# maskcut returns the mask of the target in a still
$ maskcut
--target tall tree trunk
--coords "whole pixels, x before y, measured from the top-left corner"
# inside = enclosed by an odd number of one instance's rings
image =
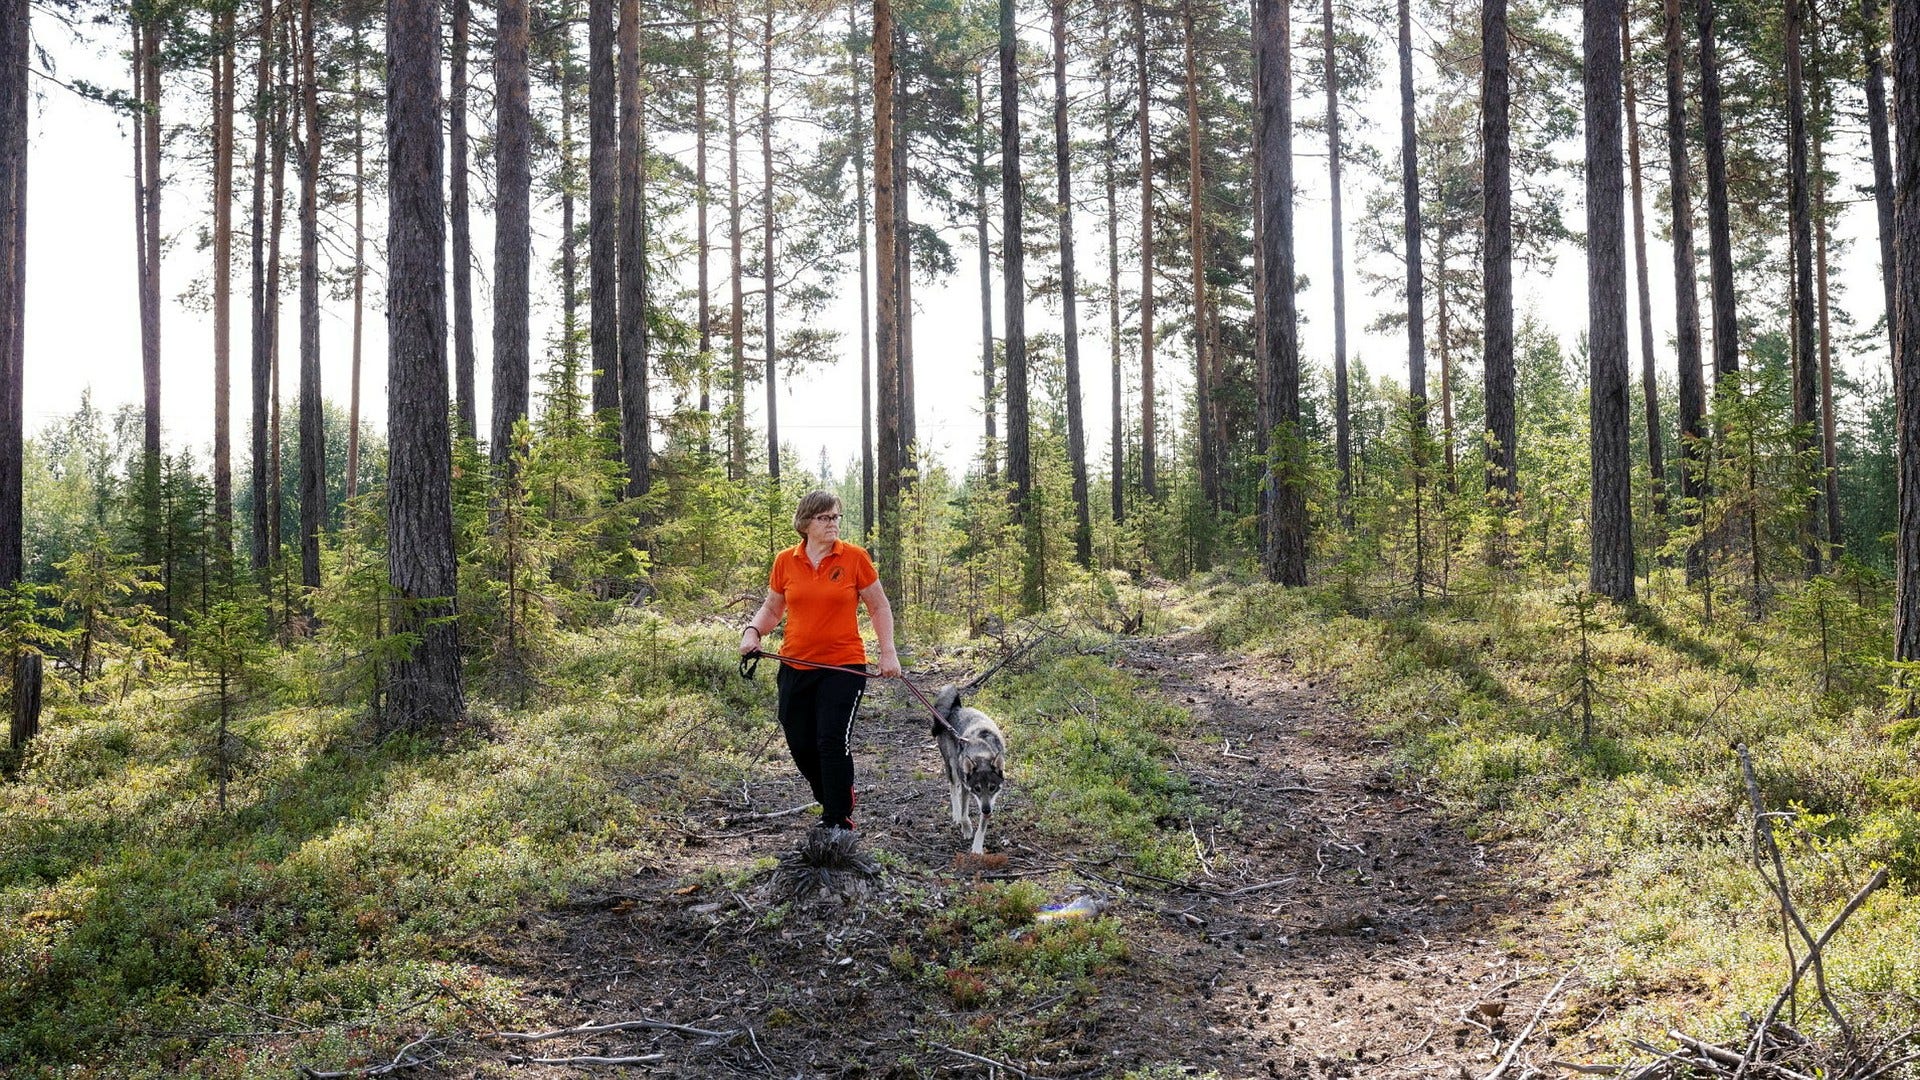
[[[1865,72],[1865,95],[1869,128],[1869,139],[1885,305],[1887,331],[1890,345],[1895,334],[1896,318],[1895,204],[1885,80],[1885,62],[1880,34],[1881,20],[1879,0],[1861,0],[1862,48]]]
[[[272,372],[271,312],[278,299],[269,294],[266,240],[269,229],[266,199],[268,184],[268,133],[271,115],[274,6],[272,0],[262,0],[259,7],[258,58],[253,108],[254,118],[253,186],[251,224],[250,365],[251,385],[251,507],[250,568],[257,577],[264,575],[273,555],[269,517],[273,480],[269,474],[268,420]]]
[[[1710,287],[1714,327],[1713,352],[1716,395],[1722,388],[1721,380],[1738,373],[1740,347],[1734,286],[1724,125],[1714,25],[1716,15],[1713,0],[1697,0],[1697,25],[1699,37],[1700,85],[1708,215]]]
[[[269,352],[268,356],[270,460],[270,547],[275,561],[282,558],[284,546],[285,509],[285,478],[280,335],[281,256],[285,222],[287,150],[295,114],[287,92],[275,93],[274,116],[270,127],[273,144],[271,166],[271,206],[267,257],[266,330]],[[293,26],[297,22],[295,6],[290,2],[282,5],[276,35],[276,87],[286,88],[292,85]]]
[[[706,29],[708,12],[706,0],[694,0],[695,164],[693,181],[696,215],[696,316],[699,360],[698,408],[701,424],[701,448],[703,454],[711,454],[712,319],[710,269],[711,245],[709,214],[710,191],[707,179],[709,122],[707,100],[710,67]],[[857,169],[859,151],[856,147],[855,158]]]
[[[1442,212],[1436,225],[1436,281],[1437,359],[1439,364],[1443,462],[1448,495],[1458,494],[1453,384],[1451,302],[1449,293],[1448,260],[1451,238],[1450,215]],[[1436,176],[1436,187],[1440,186],[1442,178]]]
[[[1631,187],[1631,205],[1640,346],[1642,355],[1642,379],[1654,545],[1663,543],[1668,506],[1662,426],[1656,365],[1646,233],[1639,119],[1635,76],[1632,64],[1631,24],[1623,5],[1621,36],[1625,119]]]
[[[473,247],[470,220],[470,183],[468,118],[471,0],[453,0],[449,111],[449,184],[451,240],[455,406],[457,421],[456,438],[478,439],[475,336],[472,291]]]
[[[995,392],[995,360],[992,321],[992,274],[986,157],[987,125],[984,92],[984,64],[975,67],[974,179],[975,223],[978,250],[981,321],[982,407],[984,422],[983,462],[985,476],[990,484],[997,478],[998,458]]]
[[[1334,349],[1334,409],[1338,515],[1344,528],[1353,526],[1350,403],[1346,327],[1343,200],[1341,175],[1342,153],[1339,106],[1340,84],[1335,42],[1332,0],[1322,0],[1322,40],[1324,61],[1331,230],[1331,261]]]
[[[1586,149],[1587,234],[1590,362],[1591,464],[1592,482],[1590,588],[1596,593],[1624,603],[1635,596],[1635,568],[1633,555],[1627,346],[1621,120],[1621,0],[1583,0],[1583,36]]]
[[[762,264],[763,294],[762,325],[769,477],[777,486],[781,473],[778,421],[778,350],[776,323],[778,295],[775,250],[773,127],[772,89],[774,78],[774,12],[772,0],[766,0],[762,41],[761,92],[762,216]]]
[[[561,254],[562,326],[561,360],[565,390],[564,395],[565,421],[570,431],[578,418],[579,388],[578,252],[576,196],[579,180],[575,121],[576,111],[576,90],[574,80],[574,36],[571,28],[577,14],[577,0],[566,0],[564,7],[567,21],[561,32],[564,42],[557,60],[555,81],[560,89],[560,115],[559,164],[562,224]],[[704,194],[704,181],[696,189]]]
[[[1030,610],[1039,607],[1044,569],[1039,548],[1040,524],[1034,499],[1031,466],[1028,370],[1026,354],[1023,209],[1024,195],[1020,158],[1018,43],[1014,0],[999,0],[998,15],[1002,172],[1003,320],[1005,324],[1004,358],[1007,435],[1007,476],[1023,538],[1022,601]]]
[[[136,100],[142,111],[135,126],[135,214],[144,404],[142,489],[141,496],[143,545],[147,562],[159,562],[160,477],[161,467],[161,329],[160,316],[161,112],[160,43],[162,28],[157,15],[142,23],[136,13],[134,24],[133,74]]]
[[[0,590],[15,584],[25,576],[23,537],[24,439],[23,358],[26,252],[25,245],[29,119],[28,73],[31,56],[31,5],[25,0],[5,0],[0,5]],[[16,717],[28,711],[21,708],[23,680],[15,679]],[[13,657],[4,657],[0,662],[13,664]]]
[[[862,84],[858,45],[860,0],[849,2],[849,69],[852,75],[849,109],[852,129],[859,270],[861,421],[861,486],[863,542],[872,545],[876,530],[873,402],[873,330],[870,311],[871,285],[869,263],[869,196],[866,171],[868,150],[863,119]]]
[[[1912,193],[1920,192],[1920,6],[1905,2],[1894,5],[1893,46],[1898,159],[1895,190],[1904,193],[1896,208],[1895,233],[1898,256],[1895,375],[1897,391],[1898,518],[1896,564],[1895,659],[1920,662],[1920,197]]]
[[[1264,469],[1262,493],[1267,524],[1263,568],[1269,581],[1302,587],[1307,581],[1307,451],[1300,425],[1299,385],[1300,367],[1297,333],[1293,239],[1292,102],[1289,5],[1285,0],[1257,0],[1254,17],[1257,93],[1258,166],[1261,196],[1259,214],[1265,221],[1259,251],[1264,295],[1266,410],[1260,424]]]
[[[610,424],[612,436],[617,443],[620,388],[618,309],[618,229],[619,153],[616,114],[617,89],[614,58],[616,30],[615,0],[589,0],[589,269],[590,345],[593,362],[593,411],[603,424]]]
[[[1139,246],[1141,273],[1141,290],[1139,303],[1141,383],[1141,482],[1143,495],[1150,500],[1158,497],[1155,409],[1154,347],[1155,325],[1153,186],[1153,164],[1149,52],[1145,0],[1133,0],[1137,103],[1137,125],[1140,137],[1139,180],[1141,203]]]
[[[1786,0],[1786,58],[1788,129],[1789,211],[1793,270],[1794,350],[1794,423],[1801,428],[1795,447],[1804,456],[1817,450],[1819,425],[1818,390],[1818,363],[1815,352],[1815,302],[1813,278],[1813,228],[1809,168],[1809,143],[1803,48],[1804,0]],[[1801,526],[1808,576],[1818,575],[1823,561],[1824,518],[1821,513],[1821,497],[1817,491],[1809,496],[1807,515]]]
[[[316,40],[312,0],[301,0],[301,111],[304,124],[301,205],[300,297],[300,526],[302,586],[315,590],[320,584],[319,540],[325,525],[325,436],[322,415],[320,359],[319,290],[318,179],[322,158],[322,130],[318,102]]]
[[[1066,0],[1051,0],[1053,53],[1055,172],[1060,244],[1060,264],[1069,461],[1075,513],[1074,546],[1076,560],[1084,569],[1092,566],[1092,535],[1081,381],[1078,316],[1073,233],[1071,150],[1066,77],[1067,53]]]
[[[1482,131],[1484,186],[1483,221],[1484,336],[1486,423],[1486,490],[1498,507],[1508,507],[1518,493],[1517,438],[1512,271],[1509,56],[1506,0],[1484,0],[1482,27],[1483,72]]]
[[[1196,464],[1207,505],[1217,510],[1221,507],[1220,477],[1216,469],[1214,410],[1216,389],[1208,347],[1207,226],[1204,212],[1205,188],[1199,115],[1197,37],[1194,0],[1182,0],[1184,59],[1184,95],[1187,127],[1189,255],[1193,313],[1192,330],[1195,370],[1195,410],[1198,460]],[[1196,560],[1197,568],[1206,570],[1208,561],[1204,550]]]
[[[895,34],[891,0],[874,0],[871,34],[873,65],[872,69],[875,255],[877,295],[875,337],[878,346],[875,403],[877,493],[876,512],[880,575],[890,593],[902,597],[900,478],[904,458],[897,396],[889,391],[897,382],[899,296],[893,267],[897,264],[894,186],[896,182],[893,143],[895,131]]]
[[[364,343],[365,245],[365,102],[362,58],[366,51],[364,45],[365,23],[357,21],[354,27],[355,48],[352,65],[352,85],[354,120],[354,251],[349,404],[345,487],[346,497],[351,500],[358,495],[361,405],[362,364]]]
[[[1117,53],[1111,6],[1102,6],[1103,42],[1108,53],[1101,67],[1101,112],[1104,127],[1102,147],[1108,265],[1108,336],[1110,355],[1110,513],[1115,525],[1125,521],[1124,417],[1121,324],[1121,265],[1119,247],[1118,167],[1119,149],[1115,128],[1115,105],[1113,93],[1113,75]],[[984,248],[984,211],[982,218]]]
[[[639,58],[640,19],[639,0],[621,0],[618,24],[618,72],[620,103],[619,156],[620,186],[618,238],[619,248],[619,326],[621,446],[626,472],[626,493],[630,498],[644,495],[651,489],[651,439],[649,345],[646,312],[648,285],[646,260],[645,147],[644,99]]]
[[[1837,551],[1842,546],[1841,513],[1839,502],[1836,426],[1833,392],[1833,360],[1828,263],[1829,218],[1826,197],[1827,193],[1822,136],[1814,141],[1812,171],[1814,180],[1815,254],[1818,321],[1821,434],[1826,541]],[[1824,133],[1828,125],[1824,108],[1820,129]]]
[[[1694,247],[1693,216],[1684,91],[1684,32],[1679,0],[1664,0],[1668,156],[1671,176],[1672,242],[1676,296],[1676,348],[1678,371],[1678,423],[1682,458],[1681,491],[1688,507],[1684,520],[1696,529],[1703,518],[1700,503],[1709,493],[1705,472],[1707,431],[1705,426],[1706,396],[1702,362],[1701,329]],[[1707,571],[1707,544],[1698,535],[1689,546],[1686,562],[1689,583],[1704,581]]]
[[[729,341],[730,353],[729,384],[730,425],[729,430],[729,478],[737,481],[746,478],[746,458],[744,316],[744,242],[740,174],[740,131],[738,105],[741,75],[737,57],[738,0],[728,0],[726,34],[726,96],[728,159],[730,278]]]
[[[440,731],[464,717],[464,699],[453,597],[458,589],[451,506],[451,448],[447,417],[442,169],[439,111],[439,17],[437,0],[387,0],[389,216],[388,251],[389,400],[388,571],[397,602],[392,612],[392,632],[417,635],[417,645],[389,665],[386,731]]]
[[[489,456],[495,474],[505,476],[512,468],[514,424],[530,413],[530,357],[529,328],[531,257],[531,132],[529,54],[529,12],[527,0],[499,0],[494,52],[496,130],[494,154],[496,174],[492,381]]]
[[[1427,406],[1424,318],[1423,229],[1418,170],[1418,147],[1412,61],[1412,22],[1408,0],[1399,0],[1397,10],[1399,41],[1403,215],[1405,245],[1409,372],[1409,429],[1414,491],[1414,584],[1417,597],[1424,595],[1426,580],[1426,536],[1424,491],[1426,478]]]
[[[214,15],[212,54],[214,172],[213,201],[214,430],[213,467],[215,550],[224,576],[231,559],[233,531],[231,437],[232,223],[235,116],[235,82],[234,9],[226,6]]]
[[[894,111],[895,211],[897,273],[899,293],[897,331],[899,339],[897,359],[897,394],[900,400],[899,411],[904,458],[902,483],[910,487],[917,478],[919,447],[917,437],[917,416],[914,391],[914,325],[910,195],[912,188],[909,148],[909,122],[912,106],[907,65],[896,64],[896,106]],[[906,55],[907,41],[904,23],[895,21],[895,56]]]

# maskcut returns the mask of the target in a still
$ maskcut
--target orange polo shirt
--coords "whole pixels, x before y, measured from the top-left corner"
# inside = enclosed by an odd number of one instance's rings
[[[846,666],[860,666],[868,661],[858,626],[858,592],[877,580],[877,573],[867,551],[856,545],[839,540],[816,567],[807,559],[804,541],[775,555],[769,578],[769,589],[786,597],[785,637],[780,652],[793,658]]]

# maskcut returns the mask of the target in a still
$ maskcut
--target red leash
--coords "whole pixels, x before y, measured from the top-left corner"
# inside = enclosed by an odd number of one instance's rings
[[[740,674],[743,679],[751,680],[756,672],[758,660],[763,657],[806,667],[836,671],[871,678],[875,676],[863,667],[858,668],[797,659],[762,650],[756,650],[751,653],[742,655],[740,661]],[[921,689],[903,675],[897,677],[928,712],[938,727],[944,729],[956,738],[960,738],[959,734],[940,714]]]

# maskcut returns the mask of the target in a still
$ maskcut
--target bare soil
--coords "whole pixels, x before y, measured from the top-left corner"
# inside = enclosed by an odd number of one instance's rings
[[[988,847],[1007,861],[989,872],[955,869],[966,842],[950,825],[934,742],[909,698],[873,693],[855,733],[861,798],[856,814],[863,849],[885,865],[864,893],[781,907],[767,860],[795,849],[812,821],[811,813],[752,818],[805,804],[808,795],[775,742],[746,784],[677,825],[682,842],[653,868],[475,946],[477,962],[527,987],[526,1009],[559,1027],[647,1020],[694,1030],[643,1028],[517,1044],[487,1037],[439,1063],[442,1074],[561,1077],[645,1073],[677,1077],[1115,1077],[1152,1067],[1154,1077],[1487,1077],[1525,1031],[1509,1077],[1583,1055],[1555,1027],[1567,995],[1545,1002],[1567,965],[1544,886],[1519,850],[1468,840],[1463,824],[1401,781],[1364,727],[1343,713],[1326,690],[1271,664],[1215,654],[1198,636],[1122,641],[1111,659],[1150,679],[1197,720],[1169,762],[1218,813],[1192,833],[1207,869],[1185,885],[1150,879],[1104,850],[1057,850],[1030,825],[1043,810],[1021,800],[1016,771]],[[1122,921],[1131,952],[1125,969],[1098,977],[1089,988],[967,1010],[900,958],[923,938],[931,912],[981,881],[1030,878],[1061,899],[1088,893]],[[588,1058],[645,1058],[632,1067],[588,1062]],[[1017,763],[1019,727],[1009,726]]]

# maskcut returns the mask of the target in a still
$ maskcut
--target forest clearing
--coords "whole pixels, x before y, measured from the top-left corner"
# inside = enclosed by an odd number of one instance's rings
[[[1906,752],[1869,752],[1846,717],[1804,725],[1784,697],[1819,693],[1767,640],[1729,667],[1698,666],[1680,650],[1725,646],[1622,621],[1597,632],[1597,678],[1613,701],[1589,741],[1558,694],[1572,670],[1563,625],[1484,652],[1470,643],[1501,614],[1468,600],[1380,619],[1336,612],[1330,591],[1305,596],[1221,579],[1209,591],[1143,594],[1144,634],[1026,632],[1037,643],[991,677],[978,699],[1009,730],[1013,766],[984,867],[961,858],[925,716],[897,687],[873,694],[856,730],[861,845],[880,870],[847,896],[787,897],[780,873],[815,810],[778,744],[766,683],[741,681],[717,619],[679,629],[647,616],[566,643],[542,706],[481,711],[445,744],[373,742],[349,711],[282,707],[249,721],[227,813],[215,808],[195,742],[158,694],[138,694],[83,723],[43,733],[4,799],[6,1008],[0,1050],[18,1075],[605,1075],[613,1060],[667,1076],[1477,1076],[1636,1072],[1680,1047],[1668,1030],[1726,1047],[1785,981],[1778,916],[1751,857],[1752,818],[1726,738],[1753,740],[1766,804],[1796,809],[1779,827],[1800,910],[1822,927],[1877,865],[1894,867],[1896,887],[1871,896],[1825,951],[1825,979],[1883,1076],[1903,1076],[1920,975],[1904,882],[1916,864]],[[913,678],[966,679],[1007,651],[991,639],[935,651]],[[1795,1000],[1803,1069],[1838,1040],[1809,986]],[[525,1043],[511,1037],[590,1026],[612,1029]],[[1085,897],[1080,919],[1039,916]]]

